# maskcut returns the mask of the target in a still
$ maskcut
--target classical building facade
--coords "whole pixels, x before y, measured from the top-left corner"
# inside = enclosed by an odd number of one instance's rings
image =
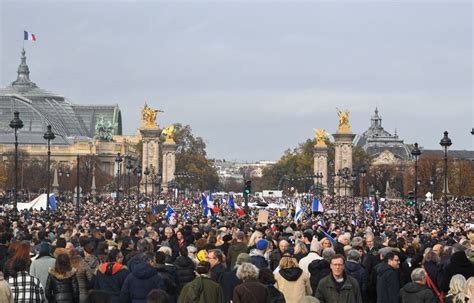
[[[393,135],[384,129],[382,125],[382,119],[376,107],[374,114],[371,118],[371,125],[365,132],[355,137],[354,146],[360,146],[370,155],[374,158],[373,163],[374,165],[381,164],[396,164],[411,159],[411,152],[412,146],[404,143],[404,141],[398,137],[396,131]]]
[[[75,104],[62,95],[45,90],[37,86],[30,78],[30,71],[26,61],[26,53],[23,48],[21,55],[21,61],[17,73],[17,79],[8,86],[0,89],[0,153],[4,162],[13,153],[14,145],[14,138],[13,131],[9,126],[15,111],[19,112],[24,125],[19,132],[19,148],[33,157],[46,157],[47,151],[46,142],[43,138],[47,125],[51,125],[56,137],[51,143],[52,162],[73,165],[76,160],[76,155],[97,155],[101,162],[101,169],[112,176],[116,170],[114,159],[118,153],[138,156],[135,145],[139,141],[139,136],[122,136],[122,121],[121,112],[118,105],[81,105]],[[126,160],[121,164],[126,166]]]

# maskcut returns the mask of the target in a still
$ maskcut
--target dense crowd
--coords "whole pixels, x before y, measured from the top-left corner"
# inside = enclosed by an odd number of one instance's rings
[[[260,208],[253,208],[243,217],[228,205],[228,197],[218,200],[209,215],[204,215],[200,197],[186,199],[164,199],[164,205],[150,199],[116,201],[105,196],[99,204],[84,200],[78,213],[75,203],[60,200],[56,211],[31,210],[18,213],[5,207],[0,214],[0,302],[201,302],[205,303],[324,302],[474,302],[474,257],[473,200],[449,199],[449,224],[445,226],[444,201],[432,201],[420,203],[421,220],[415,216],[415,208],[399,200],[379,200],[376,213],[372,203],[358,199],[323,198],[324,212],[312,212],[313,197],[288,197],[264,202],[285,205],[284,210],[265,208],[269,215],[265,222],[258,221]],[[303,216],[295,218],[296,204],[303,209]],[[241,205],[242,201],[236,199],[235,204]]]

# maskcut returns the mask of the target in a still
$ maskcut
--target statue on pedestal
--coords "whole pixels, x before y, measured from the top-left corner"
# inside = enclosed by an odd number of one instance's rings
[[[141,123],[143,128],[158,128],[158,126],[156,122],[156,117],[158,112],[164,112],[161,110],[155,110],[151,108],[146,104],[142,111],[142,119]]]
[[[175,130],[175,126],[173,124],[167,127],[162,131],[162,135],[166,136],[165,143],[170,144],[175,144],[174,137]]]
[[[341,110],[337,108],[339,119],[339,124],[338,131],[343,132],[350,132],[349,117],[349,111],[347,110]]]
[[[323,129],[315,129],[315,133],[316,143],[317,146],[326,146],[325,138],[326,139],[328,135],[328,133]]]

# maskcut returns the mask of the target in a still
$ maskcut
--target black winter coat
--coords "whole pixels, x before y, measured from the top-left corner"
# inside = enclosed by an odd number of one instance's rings
[[[145,303],[148,293],[153,289],[164,289],[164,285],[163,280],[158,273],[157,269],[149,265],[148,263],[143,262],[136,265],[132,271],[132,273],[128,275],[122,287],[121,292],[121,300],[125,302],[138,303]]]
[[[124,284],[125,280],[129,273],[128,269],[123,265],[119,263],[113,262],[101,264],[98,269],[95,280],[94,289],[101,290],[106,292],[110,294],[112,302],[120,302],[120,294],[123,283]]]
[[[223,273],[226,272],[226,268],[224,264],[222,263],[220,263],[211,268],[210,276],[215,282],[220,283]]]
[[[376,266],[377,278],[377,283],[376,287],[377,291],[377,302],[382,303],[399,303],[399,289],[400,291],[399,282],[399,276],[393,267],[384,262],[383,262]]]
[[[222,288],[223,292],[223,303],[228,303],[232,300],[234,288],[239,285],[243,283],[242,282],[241,280],[237,278],[236,273],[236,269],[232,270],[234,271],[229,272],[225,272],[222,276],[220,283],[219,283]]]
[[[414,282],[408,282],[400,291],[401,303],[427,303],[438,302],[434,294],[426,285],[422,285]]]
[[[194,273],[195,267],[195,263],[188,257],[180,256],[175,260],[174,264],[176,268],[177,283],[179,291],[184,287],[184,285],[192,281],[196,276],[195,271]]]
[[[75,303],[79,302],[79,294],[80,294],[78,282],[76,276],[76,270],[74,269],[67,273],[63,274],[56,272],[54,268],[50,268],[48,271],[49,273],[46,284],[45,291],[45,295],[49,303]]]
[[[351,276],[356,279],[359,284],[359,286],[363,302],[367,302],[368,300],[368,274],[366,269],[360,264],[355,262],[347,261],[345,264],[345,270],[346,274]]]
[[[258,268],[258,269],[267,268],[269,267],[269,265],[264,256],[260,255],[254,251],[250,253],[250,262]]]
[[[446,293],[449,289],[449,284],[452,277],[457,274],[461,274],[467,279],[470,277],[474,276],[474,264],[470,262],[466,255],[465,251],[461,251],[453,254],[450,263],[445,267],[444,274],[444,278],[442,284],[442,290]]]
[[[172,266],[164,265],[159,263],[156,267],[158,275],[160,275],[163,281],[164,285],[164,289],[170,296],[170,302],[176,302],[179,290],[176,281],[176,269]]]
[[[330,263],[323,259],[321,260],[315,260],[311,262],[308,266],[308,271],[310,274],[310,283],[312,290],[313,296],[316,292],[316,291],[319,281],[331,273],[330,267]]]

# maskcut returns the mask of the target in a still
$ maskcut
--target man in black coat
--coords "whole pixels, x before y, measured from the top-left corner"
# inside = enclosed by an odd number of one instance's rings
[[[211,269],[210,276],[215,282],[220,283],[222,275],[226,271],[226,267],[223,262],[224,260],[224,256],[221,250],[219,249],[213,249],[208,252],[208,255],[207,259],[211,266]]]
[[[385,256],[383,262],[376,266],[377,278],[377,283],[376,287],[377,291],[377,303],[399,303],[399,276],[397,271],[400,264],[400,260],[398,256],[392,252],[388,252]]]
[[[264,254],[268,246],[268,241],[264,239],[260,239],[256,244],[256,248],[251,251],[250,254],[251,263],[255,265],[258,269],[267,268],[270,266],[264,256]]]
[[[411,274],[411,278],[412,282],[407,283],[400,291],[401,303],[409,303],[413,302],[426,303],[436,302],[437,300],[432,290],[426,286],[426,272],[421,268],[415,268]]]
[[[278,243],[278,248],[274,249],[271,253],[269,258],[270,260],[270,268],[273,272],[279,265],[279,263],[283,255],[288,252],[289,248],[289,244],[288,240],[284,239],[281,239]]]
[[[353,277],[358,281],[361,294],[363,302],[368,302],[368,275],[367,271],[360,263],[360,255],[359,251],[355,249],[350,249],[347,254],[347,261],[345,264],[345,272],[349,275]]]
[[[474,276],[474,265],[469,260],[465,252],[465,248],[460,244],[453,244],[453,255],[451,256],[450,263],[445,267],[444,272],[444,278],[442,281],[442,290],[446,292],[449,290],[449,284],[452,277],[457,274],[461,274],[467,279],[470,277]]]

